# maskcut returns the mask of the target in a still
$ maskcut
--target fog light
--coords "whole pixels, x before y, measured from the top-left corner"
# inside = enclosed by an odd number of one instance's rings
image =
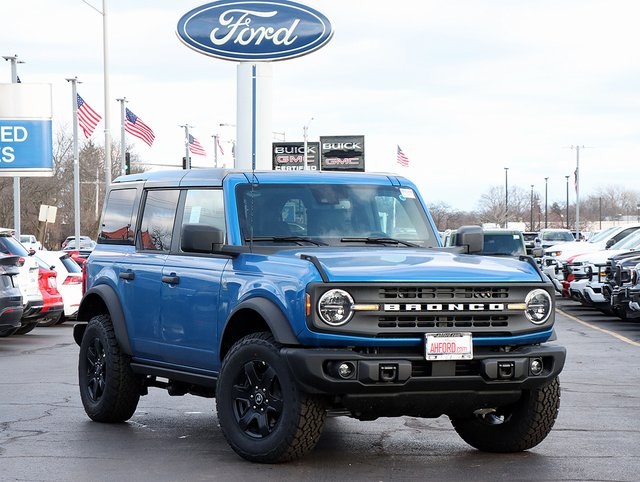
[[[537,358],[533,359],[531,359],[530,364],[530,371],[532,375],[536,375],[536,376],[541,374],[543,370],[543,363],[541,359]]]
[[[352,377],[355,371],[355,367],[353,363],[351,362],[341,362],[338,368],[338,374],[341,378],[346,379],[348,379]]]

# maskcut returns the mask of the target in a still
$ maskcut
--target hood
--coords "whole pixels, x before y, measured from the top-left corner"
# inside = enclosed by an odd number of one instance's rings
[[[517,258],[459,254],[433,249],[389,248],[354,247],[350,248],[321,248],[305,251],[296,251],[297,256],[303,255],[316,257],[331,282],[359,282],[364,281],[387,282],[453,282],[457,283],[536,282],[544,281],[536,268],[526,261],[521,261]]]
[[[568,261],[571,262],[576,263],[580,262],[585,263],[590,263],[594,264],[605,263],[607,259],[617,255],[629,252],[631,250],[621,250],[600,250],[590,253],[586,253],[574,256],[569,258]]]
[[[557,258],[566,260],[570,256],[574,256],[586,253],[593,253],[591,252],[602,250],[603,246],[586,242],[568,242],[566,243],[560,243],[544,249],[545,256],[554,252],[561,251],[561,255]]]

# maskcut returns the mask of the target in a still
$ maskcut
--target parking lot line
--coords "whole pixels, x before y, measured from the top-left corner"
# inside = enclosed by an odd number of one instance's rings
[[[599,327],[584,321],[560,309],[556,309],[556,311],[561,313],[565,316],[581,324],[598,331],[602,332],[633,346],[640,347],[640,343],[630,339],[624,336],[614,332]]]

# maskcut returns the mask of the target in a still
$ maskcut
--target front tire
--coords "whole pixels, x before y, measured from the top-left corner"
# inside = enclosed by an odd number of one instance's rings
[[[557,417],[560,403],[560,387],[559,382],[557,377],[544,386],[531,390],[524,391],[520,400],[514,404],[491,411],[484,411],[480,414],[462,418],[451,418],[452,425],[461,438],[470,445],[482,451],[503,453],[516,452],[527,450],[537,445],[544,440],[551,430]]]
[[[123,354],[116,339],[110,316],[103,314],[91,318],[85,331],[80,346],[78,370],[80,394],[85,411],[92,420],[99,422],[122,422],[130,419],[136,409],[140,396],[140,379],[133,372],[129,364],[129,357]]]
[[[314,448],[322,432],[326,415],[324,406],[319,399],[300,391],[285,360],[280,356],[279,348],[270,333],[256,333],[244,337],[235,344],[224,358],[218,380],[216,402],[219,423],[226,440],[237,454],[250,461],[266,463],[278,463],[301,457]]]

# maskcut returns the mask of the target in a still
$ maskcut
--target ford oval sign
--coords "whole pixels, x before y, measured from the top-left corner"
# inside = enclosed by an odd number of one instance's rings
[[[286,0],[272,1],[226,1],[222,0],[206,4],[196,8],[181,17],[177,26],[177,35],[189,47],[201,53],[226,60],[241,61],[267,61],[282,60],[307,54],[324,46],[330,39],[333,33],[330,22],[324,15],[309,7]]]

